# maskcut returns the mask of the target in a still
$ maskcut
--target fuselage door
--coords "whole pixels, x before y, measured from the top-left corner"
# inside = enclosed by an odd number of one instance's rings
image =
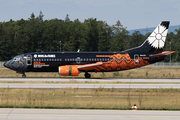
[[[28,65],[32,65],[32,56],[30,54],[26,56],[26,64]]]
[[[134,64],[137,65],[139,64],[139,56],[140,55],[136,54],[134,56]]]

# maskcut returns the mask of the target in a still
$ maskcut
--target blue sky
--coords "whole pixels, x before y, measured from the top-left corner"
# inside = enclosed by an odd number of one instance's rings
[[[107,24],[112,25],[116,24],[116,20],[120,20],[123,26],[128,28],[128,30],[141,28],[152,27],[156,27],[161,21],[166,20],[171,21],[170,25],[180,25],[180,0],[1,0],[0,9],[0,22],[8,21],[11,19],[15,20],[19,20],[22,18],[26,20],[30,17],[31,13],[34,13],[38,17],[40,10],[45,15],[43,19],[51,19],[56,18],[61,19],[65,19],[66,14],[69,14],[70,21],[71,20],[79,19],[82,23],[85,19],[92,18],[97,18],[97,20],[101,20],[107,22]]]

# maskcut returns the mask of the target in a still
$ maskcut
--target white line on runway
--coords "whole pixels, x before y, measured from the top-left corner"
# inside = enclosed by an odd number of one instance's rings
[[[180,112],[178,111],[145,111],[139,110],[141,111],[123,110],[89,110],[83,109],[85,110],[77,109],[78,110],[72,109],[74,110],[68,109],[25,109],[5,109],[1,108],[0,111],[0,119],[4,119],[8,116],[8,120],[13,120],[26,119],[24,120],[33,119],[49,119],[53,120],[60,119],[77,119],[84,120],[99,119],[103,119],[107,120],[112,119],[125,119],[130,120],[134,118],[137,119],[149,120],[154,119],[164,119],[162,120],[180,119]],[[12,111],[9,115],[8,114],[11,110]]]
[[[146,83],[144,82],[151,83],[180,83],[180,79],[155,79],[147,78],[149,79],[145,78],[140,79],[126,78],[128,79],[122,78],[109,78],[95,79],[91,79],[75,78],[71,79],[73,78],[0,78],[0,81],[14,81],[29,82],[29,81],[32,82],[40,81],[47,82],[45,81],[50,82],[74,82],[72,81],[77,82],[87,82],[85,81],[90,82],[137,82],[144,83],[142,82]]]
[[[110,88],[119,89],[127,89],[131,88],[136,89],[140,88],[142,89],[146,89],[150,88],[151,89],[155,88],[156,89],[173,88],[179,89],[180,88],[180,84],[58,84],[60,83],[56,84],[27,84],[19,83],[21,84],[17,83],[0,83],[0,88],[21,88],[26,89],[24,88],[33,89],[44,89],[48,88],[51,89],[56,88],[54,89],[65,88],[71,88],[88,89],[105,88],[107,88],[112,89]]]

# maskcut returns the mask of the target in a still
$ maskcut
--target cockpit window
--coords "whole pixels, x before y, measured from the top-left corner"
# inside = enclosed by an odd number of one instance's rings
[[[13,57],[13,61],[20,61],[20,58],[16,58],[18,57],[14,58]]]

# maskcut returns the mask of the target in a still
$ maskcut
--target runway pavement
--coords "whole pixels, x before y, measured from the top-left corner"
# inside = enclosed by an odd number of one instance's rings
[[[95,79],[88,79],[74,78],[76,79],[68,78],[0,78],[0,81],[22,82],[46,82],[44,81],[51,82],[58,82],[54,84],[50,83],[37,84],[33,83],[0,83],[0,88],[31,88],[33,89],[38,88],[36,89],[45,88],[52,88],[50,89],[57,88],[80,88],[85,89],[102,88],[111,88],[120,89],[135,88],[133,89],[140,88],[144,89],[151,88],[149,89],[156,88],[175,88],[180,89],[180,79],[121,79],[113,78]],[[100,82],[115,82],[115,84],[105,84]],[[94,82],[92,83],[88,83],[80,84],[77,82],[87,82]],[[60,83],[62,82],[71,82],[68,84]],[[124,82],[127,84],[120,84]],[[138,83],[136,84],[130,84],[132,83]],[[95,84],[93,84],[97,82],[99,83]],[[71,83],[74,82],[73,84]],[[151,84],[148,84],[149,83]]]
[[[26,89],[24,88],[35,89],[47,89],[47,88],[51,89],[56,88],[54,89],[61,88],[71,88],[86,89],[103,88],[107,88],[112,89],[110,88],[121,89],[127,89],[131,88],[138,89],[136,88],[146,89],[150,88],[151,89],[155,88],[156,89],[171,88],[175,88],[179,89],[180,88],[180,84],[63,84],[59,83],[55,84],[31,84],[15,83],[0,83],[0,88],[22,88]]]
[[[91,79],[75,78],[0,78],[0,81],[15,81],[13,82],[18,81],[24,82],[31,81],[33,82],[38,81],[42,81],[53,82],[51,81],[56,82],[67,82],[71,81],[70,82],[74,81],[79,82],[86,82],[84,81],[91,82],[138,82],[143,83],[141,82],[148,83],[180,83],[180,79],[159,79],[143,78],[139,79],[127,78],[128,79],[122,78],[98,78],[100,79],[96,78]]]
[[[139,120],[153,120],[151,119],[160,120],[171,120],[171,119],[175,120],[179,120],[180,118],[180,111],[143,111],[135,110],[137,111],[127,110],[84,110],[86,109],[81,110],[59,109],[0,109],[0,120],[44,120],[58,120],[56,119],[63,120],[65,119],[72,120],[70,119],[77,120],[120,120],[118,119],[126,120],[138,119]]]

